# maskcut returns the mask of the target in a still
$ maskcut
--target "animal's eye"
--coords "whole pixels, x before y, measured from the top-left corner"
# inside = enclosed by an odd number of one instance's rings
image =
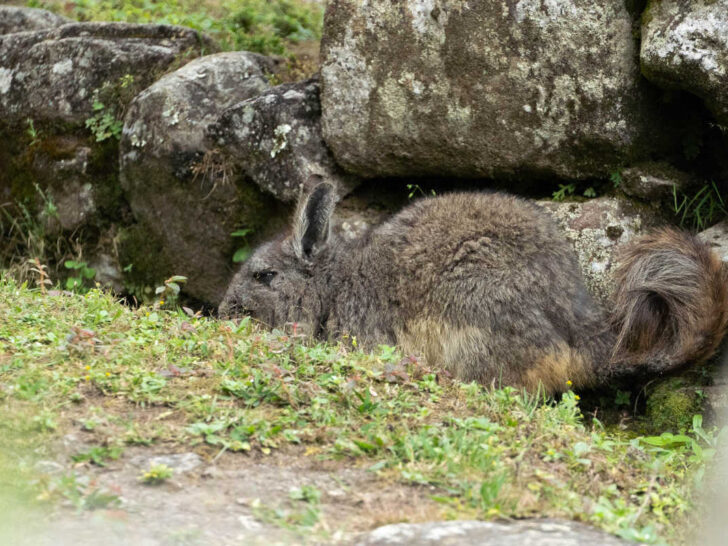
[[[267,271],[262,271],[254,273],[253,276],[256,281],[261,283],[269,287],[273,279],[277,274],[277,272],[269,270],[265,270]]]

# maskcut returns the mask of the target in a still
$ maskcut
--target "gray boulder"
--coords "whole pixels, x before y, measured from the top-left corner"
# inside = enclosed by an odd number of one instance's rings
[[[650,0],[643,16],[642,39],[640,58],[644,75],[653,82],[664,87],[686,90],[702,98],[721,123],[728,124],[728,0]]]
[[[7,34],[28,31],[47,29],[57,27],[71,22],[71,20],[64,17],[45,10],[40,9],[12,6],[0,6],[0,34]]]
[[[259,233],[265,226],[274,206],[251,182],[243,178],[234,178],[233,166],[205,141],[205,130],[225,109],[238,102],[260,95],[270,87],[266,75],[274,68],[269,58],[246,52],[229,52],[202,57],[165,76],[137,96],[130,105],[125,119],[120,154],[120,177],[124,191],[135,217],[149,236],[155,238],[161,253],[158,257],[165,265],[162,272],[142,268],[137,282],[150,284],[164,279],[150,277],[174,274],[188,276],[185,292],[203,301],[217,303],[230,279],[233,252],[239,242],[230,235],[240,226]],[[125,261],[140,264],[147,252],[147,245],[126,244],[124,248]]]
[[[331,0],[326,11],[322,49],[322,100],[324,137],[342,168],[363,176],[451,175],[460,177],[529,176],[555,175],[571,179],[606,175],[619,166],[645,154],[662,137],[650,92],[640,75],[632,17],[621,0],[595,2],[588,0],[497,2],[476,2],[417,0],[367,2]]]
[[[121,132],[121,119],[128,104],[135,95],[171,68],[183,64],[204,50],[214,49],[214,43],[194,30],[176,26],[109,23],[73,23],[46,30],[0,35],[0,136],[4,144],[0,150],[0,202],[19,205],[5,210],[21,215],[23,208],[47,225],[47,235],[55,237],[60,232],[70,233],[89,249],[105,245],[105,254],[116,255],[115,225],[131,222],[131,216],[123,199],[118,179],[118,138]]]
[[[290,202],[296,201],[302,188],[314,174],[339,183],[342,195],[356,184],[353,178],[342,173],[335,163],[332,155],[322,138],[318,78],[303,82],[280,85],[259,96],[237,104],[225,111],[209,129],[208,136],[230,164],[237,171],[280,200]]]
[[[621,182],[618,187],[628,196],[657,205],[664,205],[666,210],[674,202],[675,192],[683,192],[688,188],[696,184],[696,182],[691,175],[677,169],[666,163],[648,162],[625,169],[621,172]]]
[[[622,198],[600,197],[581,202],[566,202],[540,201],[536,203],[551,213],[575,249],[587,286],[592,294],[603,302],[607,302],[613,291],[614,285],[613,274],[618,264],[619,253],[624,245],[651,228],[664,223],[654,209]]]
[[[479,546],[483,545],[504,546],[578,546],[588,544],[597,544],[605,546],[616,546],[628,544],[626,542],[587,525],[571,521],[543,519],[545,520],[527,520],[510,522],[458,521],[434,522],[414,524],[391,524],[379,528],[351,542],[355,546],[386,546],[390,545],[407,546],[450,546]]]
[[[166,25],[145,25],[118,23],[74,23],[48,30],[0,36],[0,114],[6,123],[24,122],[29,118],[37,122],[50,122],[82,125],[98,111],[94,109],[94,92],[108,85],[123,85],[126,76],[127,87],[132,84],[143,89],[168,70],[174,63],[183,62],[200,54],[202,50],[214,49],[214,45],[210,40],[192,29]]]

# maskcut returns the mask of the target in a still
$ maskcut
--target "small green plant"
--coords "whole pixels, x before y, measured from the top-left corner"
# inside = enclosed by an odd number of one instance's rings
[[[130,74],[125,74],[114,83],[106,82],[101,88],[94,90],[92,106],[94,114],[86,120],[85,125],[91,132],[97,142],[103,142],[112,138],[120,141],[123,125],[123,119],[127,105],[135,95],[134,82],[134,76]]]
[[[728,217],[728,211],[720,191],[714,181],[704,184],[695,194],[685,194],[679,191],[673,186],[673,212],[679,219],[680,226],[701,231],[723,218]]]
[[[259,499],[255,499],[250,505],[256,517],[262,521],[279,527],[303,534],[309,534],[312,528],[316,527],[321,518],[321,513],[317,503],[309,503],[301,509],[295,508],[285,508],[282,506],[274,507],[263,504]]]
[[[165,280],[163,285],[157,286],[155,290],[155,293],[158,298],[157,305],[162,306],[167,305],[173,307],[177,303],[182,284],[186,283],[188,277],[176,275]]]
[[[559,184],[559,189],[553,192],[552,197],[553,201],[565,201],[566,197],[570,196],[574,194],[576,190],[576,183],[571,183],[569,184]]]
[[[717,449],[721,444],[728,433],[728,429],[724,429],[717,434],[705,431],[702,425],[704,420],[701,415],[693,415],[691,435],[666,432],[658,436],[643,437],[641,441],[648,446],[678,453],[691,453],[689,461],[700,464],[708,462],[714,457]],[[702,472],[698,477],[702,479]]]
[[[85,451],[72,456],[72,460],[77,463],[82,463],[86,462],[94,464],[101,467],[105,467],[108,460],[117,460],[123,451],[121,447],[115,446],[105,447],[107,446],[94,446]]]
[[[88,289],[87,282],[92,280],[95,278],[96,272],[94,268],[89,268],[86,262],[83,262],[71,260],[66,260],[64,263],[64,267],[72,273],[66,280],[65,286],[67,290],[74,291],[83,291]]]
[[[631,394],[629,391],[624,391],[617,389],[615,396],[614,403],[616,407],[626,407],[630,406]]]
[[[297,500],[313,504],[319,504],[321,499],[321,492],[315,486],[309,485],[304,485],[300,488],[294,487],[289,490],[289,497],[293,500]]]
[[[85,125],[93,134],[97,142],[102,142],[113,137],[118,140],[120,139],[123,126],[122,121],[116,117],[115,111],[106,108],[105,104],[100,101],[97,97],[94,101],[92,107],[94,111],[94,115],[86,120]]]
[[[567,184],[559,184],[559,189],[552,193],[552,200],[559,202],[564,201],[568,197],[573,196],[577,193],[578,187],[578,183],[571,183]],[[587,198],[594,198],[598,196],[596,189],[592,186],[587,186],[582,193],[583,196]]]
[[[254,231],[248,228],[245,228],[234,231],[230,236],[241,239],[241,245],[235,252],[232,259],[234,263],[240,263],[245,261],[250,255],[252,251],[251,247],[246,238]]]
[[[610,175],[610,180],[612,183],[614,188],[618,188],[622,183],[622,175],[620,170],[614,170]]]
[[[164,482],[173,476],[173,469],[164,464],[154,464],[140,476],[140,481],[145,484],[150,485],[157,485]]]
[[[419,195],[423,197],[427,197],[428,195],[418,184],[407,184],[406,187],[409,191],[408,195],[408,199],[413,199],[415,195],[419,194]],[[430,189],[429,195],[434,196],[436,196],[436,193],[434,189]]]
[[[39,133],[36,129],[34,124],[34,120],[29,117],[26,121],[28,126],[26,132],[29,138],[30,138],[29,147],[35,147],[39,142]]]
[[[38,415],[33,418],[33,422],[39,431],[48,432],[54,431],[58,428],[58,424],[55,415],[48,411],[43,411]]]

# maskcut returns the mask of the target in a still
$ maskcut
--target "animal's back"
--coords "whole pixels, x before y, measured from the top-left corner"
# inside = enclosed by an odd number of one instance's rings
[[[612,338],[606,333],[604,315],[586,291],[573,251],[550,217],[538,207],[516,197],[497,193],[456,193],[417,201],[373,232],[370,245],[389,264],[397,279],[392,300],[397,304],[391,316],[397,341],[409,350],[422,353],[431,361],[443,364],[455,375],[464,380],[524,385],[535,388],[540,380],[548,390],[561,390],[568,379],[578,384],[589,384],[591,363],[606,352]]]

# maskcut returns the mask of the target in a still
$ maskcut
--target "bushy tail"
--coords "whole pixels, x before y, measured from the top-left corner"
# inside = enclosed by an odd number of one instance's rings
[[[640,238],[621,255],[621,265],[616,274],[617,287],[611,324],[617,337],[611,361],[624,372],[659,374],[675,369],[685,364],[705,361],[715,353],[728,328],[728,278],[720,260],[706,244],[689,234],[672,229],[662,229]]]

